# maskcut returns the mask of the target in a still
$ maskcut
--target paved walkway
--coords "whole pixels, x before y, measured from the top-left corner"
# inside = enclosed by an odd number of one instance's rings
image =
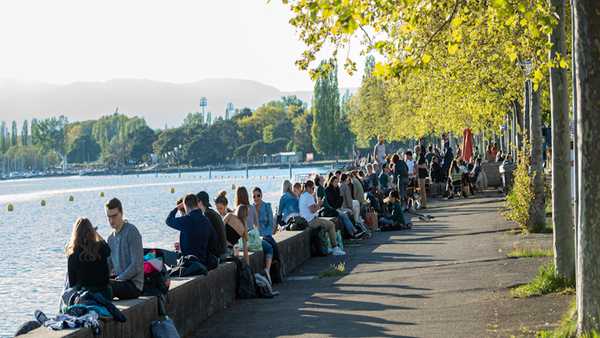
[[[517,306],[507,295],[507,287],[528,281],[534,274],[543,259],[506,259],[506,253],[518,237],[507,231],[512,227],[498,214],[504,203],[496,193],[487,196],[464,200],[434,202],[427,212],[436,217],[434,221],[426,223],[416,221],[413,229],[408,231],[376,233],[372,239],[346,246],[349,256],[313,258],[292,275],[284,284],[275,287],[282,295],[272,300],[262,299],[239,301],[231,308],[209,319],[198,333],[198,337],[470,337],[507,336],[517,328],[529,325],[527,320],[530,310],[527,306]],[[316,275],[338,261],[345,261],[349,274],[343,277],[318,279]],[[560,317],[561,308],[544,310],[557,313],[553,317]]]

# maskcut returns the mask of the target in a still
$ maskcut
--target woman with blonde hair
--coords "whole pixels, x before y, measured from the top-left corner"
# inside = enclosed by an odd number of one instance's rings
[[[98,233],[87,218],[79,218],[74,224],[70,240],[66,246],[65,251],[68,258],[68,279],[70,288],[84,289],[101,293],[108,300],[112,300],[112,291],[109,285],[110,270],[108,260],[111,253],[110,247]]]

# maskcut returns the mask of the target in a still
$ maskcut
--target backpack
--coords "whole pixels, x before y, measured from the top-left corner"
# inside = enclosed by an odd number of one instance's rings
[[[256,285],[256,292],[258,297],[261,298],[272,298],[277,294],[273,292],[271,284],[268,280],[267,278],[260,274],[257,273],[253,276],[255,277]]]
[[[316,257],[320,257],[329,255],[328,245],[329,241],[327,237],[327,232],[324,228],[320,227],[311,230],[311,237],[310,241],[311,245],[311,256]]]
[[[170,277],[185,277],[201,275],[207,275],[208,271],[205,265],[200,262],[196,256],[192,255],[188,255],[179,258],[177,265],[170,272]]]
[[[286,226],[286,229],[292,231],[301,231],[305,230],[308,226],[308,222],[303,217],[299,216],[293,216],[288,222]]]
[[[256,298],[256,284],[252,270],[250,266],[243,260],[237,257],[233,256],[229,258],[236,264],[236,292],[237,298],[241,299],[245,299]]]

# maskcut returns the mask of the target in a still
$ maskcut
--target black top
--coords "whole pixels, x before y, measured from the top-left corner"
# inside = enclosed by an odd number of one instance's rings
[[[422,168],[418,168],[418,176],[420,179],[424,179],[427,178],[428,175],[426,160],[425,156],[422,154],[423,155],[419,156],[417,163],[418,166],[425,166]]]
[[[342,207],[343,201],[340,191],[339,187],[331,187],[331,186],[326,188],[325,193],[326,191],[326,198],[327,202],[332,208],[337,210],[338,209]]]
[[[73,287],[77,286],[81,287],[96,288],[104,288],[108,286],[109,282],[109,273],[108,257],[110,257],[111,251],[107,243],[102,240],[100,251],[99,249],[100,259],[91,262],[80,260],[80,256],[81,250],[77,250],[68,257],[68,271],[69,285]]]
[[[193,210],[187,215],[180,217],[176,217],[178,210],[174,208],[169,215],[166,221],[168,226],[180,231],[180,241],[181,253],[185,256],[194,254],[202,264],[207,265],[208,261],[209,253],[217,256],[216,248],[217,236],[207,217],[198,209]]]
[[[222,218],[219,213],[211,208],[207,208],[204,214],[208,219],[215,231],[217,240],[216,245],[215,251],[216,256],[220,256],[224,254],[226,250],[226,243],[225,226],[223,222]]]
[[[238,242],[241,237],[241,235],[232,227],[228,224],[226,224],[225,227],[227,242],[234,246]]]

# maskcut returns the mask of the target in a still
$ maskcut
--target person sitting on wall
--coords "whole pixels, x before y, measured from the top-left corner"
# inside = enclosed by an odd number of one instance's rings
[[[213,209],[211,205],[209,196],[207,192],[201,191],[196,195],[198,199],[199,203],[199,208],[208,219],[214,230],[216,235],[216,240],[215,255],[220,258],[225,258],[224,255],[226,254],[227,244],[225,230],[225,226],[223,220],[221,216],[217,211]]]
[[[177,205],[169,214],[166,220],[166,224],[173,229],[180,231],[180,249],[183,256],[193,255],[209,270],[216,268],[218,264],[217,251],[217,236],[214,229],[207,218],[198,207],[199,203],[197,196],[193,194],[189,194],[184,197],[183,202]],[[176,218],[177,212],[181,212],[183,216]]]
[[[279,202],[278,211],[278,223],[281,225],[285,225],[293,217],[299,215],[299,209],[298,198],[292,190],[292,183],[288,180],[284,180],[282,187],[282,195]]]
[[[300,215],[307,221],[310,229],[323,228],[327,231],[333,249],[332,249],[330,253],[337,256],[345,255],[344,251],[340,249],[336,240],[336,235],[335,224],[329,220],[318,218],[318,211],[322,206],[322,202],[318,203],[315,197],[314,183],[309,179],[304,185],[304,191],[301,196],[299,201]]]
[[[113,292],[113,296],[119,299],[133,299],[137,298],[142,294],[144,282],[144,272],[143,268],[144,262],[144,254],[143,250],[142,237],[137,228],[123,218],[123,209],[122,204],[118,199],[114,198],[106,203],[105,207],[106,215],[113,232],[108,236],[107,241],[111,251],[110,261],[112,273],[114,277],[110,279],[110,285]]]
[[[384,215],[380,217],[379,221],[382,226],[381,227],[382,231],[398,230],[412,227],[412,223],[406,219],[405,215],[402,209],[400,202],[400,194],[394,190],[389,192],[389,196],[384,200],[385,210]]]
[[[68,258],[68,280],[70,288],[83,289],[100,293],[108,300],[112,300],[113,296],[109,281],[110,273],[110,269],[108,261],[111,254],[110,248],[93,226],[89,219],[85,218],[79,218],[74,224],[70,240],[65,248],[65,252]]]

